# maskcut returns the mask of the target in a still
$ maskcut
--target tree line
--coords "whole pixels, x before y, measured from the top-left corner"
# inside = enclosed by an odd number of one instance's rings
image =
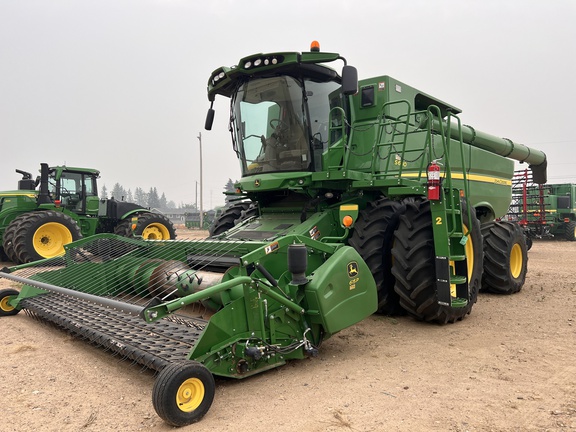
[[[197,210],[197,203],[185,203],[181,202],[178,206],[173,200],[168,200],[163,191],[160,195],[156,187],[152,187],[146,192],[138,186],[133,193],[131,189],[126,190],[121,184],[115,183],[110,193],[104,183],[99,194],[101,199],[114,199],[120,201],[125,201],[138,204],[143,207],[162,209],[190,209]],[[234,182],[229,178],[223,190],[230,192],[234,190]],[[228,196],[225,201],[228,202]]]

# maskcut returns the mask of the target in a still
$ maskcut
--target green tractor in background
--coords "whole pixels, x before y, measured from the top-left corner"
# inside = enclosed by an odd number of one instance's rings
[[[64,245],[84,237],[99,233],[113,233],[128,237],[135,235],[148,239],[163,240],[176,238],[175,230],[171,221],[166,217],[135,204],[111,199],[102,199],[98,197],[97,182],[99,170],[61,166],[51,167],[42,162],[41,174],[37,179],[33,179],[30,173],[20,170],[15,171],[23,175],[18,184],[18,190],[14,191],[0,192],[0,258],[9,260],[17,264],[62,255],[64,251]]]
[[[512,192],[512,201],[508,212],[503,219],[513,221],[523,227],[526,236],[526,240],[529,250],[534,239],[553,238],[563,238],[569,241],[576,241],[576,184],[572,183],[558,184],[539,184],[533,181],[532,173],[527,169],[516,171],[513,179]]]

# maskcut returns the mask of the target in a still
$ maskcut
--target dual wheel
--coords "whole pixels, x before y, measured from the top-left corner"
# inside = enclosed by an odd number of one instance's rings
[[[83,237],[76,220],[61,211],[46,210],[48,211],[35,211],[18,216],[9,224],[4,233],[2,247],[7,258],[17,264],[25,263],[47,258],[63,255],[65,245]],[[156,213],[143,213],[137,215],[136,228],[132,230],[132,217],[121,221],[114,229],[115,234],[127,237],[138,235],[146,239],[159,240],[174,239],[176,235],[172,222],[164,216]]]
[[[76,221],[64,213],[57,211],[47,210],[49,211],[37,211],[23,214],[14,219],[7,228],[3,237],[3,249],[10,260],[15,263],[20,264],[61,255],[64,253],[64,245],[81,238],[82,234]]]
[[[441,323],[455,322],[470,313],[479,291],[484,291],[508,294],[516,292],[523,286],[527,268],[527,256],[524,236],[519,225],[506,222],[492,222],[481,227],[473,211],[463,204],[463,233],[471,231],[465,248],[469,296],[468,303],[463,307],[456,308],[437,304],[436,283],[435,252],[430,204],[427,200],[408,198],[398,202],[382,198],[370,204],[360,213],[349,242],[368,264],[373,274],[378,290],[378,312],[391,315],[406,312],[420,320]]]
[[[409,314],[422,321],[443,323],[450,323],[460,320],[470,313],[473,305],[476,301],[481,284],[483,253],[479,222],[474,213],[469,210],[467,205],[463,203],[462,208],[463,234],[469,233],[465,248],[466,264],[466,271],[468,286],[468,301],[464,307],[453,307],[439,304],[436,287],[436,263],[430,202],[426,200],[413,199],[406,202],[406,209],[400,220],[398,228],[395,232],[392,253],[394,261],[392,272],[395,278],[394,288],[400,299],[400,304]]]
[[[213,222],[209,229],[209,236],[212,237],[219,235],[232,228],[241,221],[249,218],[258,214],[258,208],[254,203],[247,201],[243,201],[234,204],[224,210],[222,214]]]

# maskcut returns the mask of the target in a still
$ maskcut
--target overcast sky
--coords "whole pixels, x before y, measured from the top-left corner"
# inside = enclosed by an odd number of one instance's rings
[[[246,55],[263,52],[308,50],[311,40],[318,40],[323,51],[338,52],[357,68],[360,78],[387,74],[462,109],[461,120],[479,130],[540,149],[549,155],[549,183],[576,182],[576,107],[576,57],[576,1],[572,0],[376,0],[372,1],[140,0],[0,0],[0,190],[15,189],[20,176],[13,171],[17,168],[37,174],[40,162],[101,169],[101,181],[110,191],[116,181],[127,189],[155,187],[176,203],[195,203],[196,183],[199,179],[199,132],[202,136],[204,176],[204,209],[222,204],[225,182],[238,179],[240,174],[227,129],[228,101],[217,98],[215,123],[212,131],[203,130],[207,108],[206,84],[211,72],[221,65],[230,66]]]

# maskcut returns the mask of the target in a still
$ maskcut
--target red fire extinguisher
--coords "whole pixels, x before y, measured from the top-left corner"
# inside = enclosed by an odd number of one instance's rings
[[[440,189],[441,185],[440,176],[440,167],[435,159],[428,165],[427,174],[427,190],[427,196],[429,200],[440,200]]]

